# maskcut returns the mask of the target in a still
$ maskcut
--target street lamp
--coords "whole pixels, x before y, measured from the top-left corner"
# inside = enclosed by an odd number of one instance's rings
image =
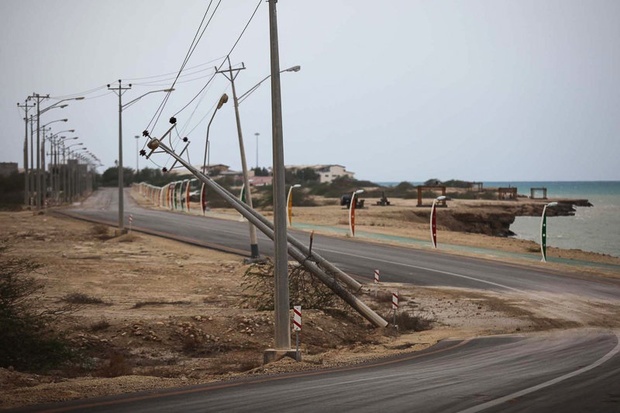
[[[71,154],[76,152],[75,150],[71,150],[72,147],[81,146],[84,144],[82,142],[69,145],[63,148],[63,157],[66,161],[66,166],[64,188],[65,195],[64,197],[66,202],[71,203],[73,200],[74,193],[73,189],[74,173],[74,169],[73,162],[71,162]],[[68,154],[65,157],[65,151]]]
[[[292,225],[292,189],[301,187],[301,184],[293,184],[289,189],[287,197],[287,206],[288,222],[289,226]]]
[[[45,158],[45,133],[43,134],[43,138],[41,141],[39,140],[40,132],[38,129],[37,134],[37,144],[40,151],[39,156],[41,161],[41,167],[39,170],[39,175],[37,183],[37,200],[39,201],[38,206],[46,205],[45,204],[47,193],[46,171]],[[53,123],[58,122],[66,122],[69,120],[66,118],[62,119],[58,119],[47,123],[40,128],[45,131],[47,126]],[[43,112],[47,111],[53,107],[53,105],[41,111]],[[59,106],[62,107],[66,107],[67,104]]]
[[[558,202],[550,202],[544,206],[541,219],[541,234],[540,232],[542,262],[546,262],[546,240],[547,236],[546,231],[546,209],[549,207],[554,207],[558,205]]]
[[[42,192],[44,173],[41,172],[40,163],[45,161],[44,153],[45,155],[44,146],[40,149],[40,132],[41,128],[40,123],[40,118],[42,114],[52,109],[59,108],[63,108],[68,105],[61,103],[72,100],[83,100],[85,97],[78,97],[60,100],[44,109],[40,108],[42,100],[49,99],[49,95],[42,95],[33,93],[28,99],[32,99],[36,101],[37,109],[37,172],[38,176],[36,182],[37,197],[36,198],[37,209],[41,208],[43,204],[44,196]]]
[[[118,97],[118,107],[119,129],[118,133],[119,139],[118,179],[118,187],[119,192],[118,197],[118,228],[120,233],[123,233],[124,229],[124,198],[123,194],[124,188],[123,154],[122,145],[122,111],[136,102],[145,96],[153,93],[162,92],[171,92],[175,89],[164,89],[151,91],[147,92],[123,105],[122,100],[122,96],[126,90],[131,89],[131,83],[127,86],[123,86],[121,80],[119,79],[117,87],[113,87],[109,84],[107,85],[108,89],[113,91]]]
[[[64,157],[61,164],[60,155],[60,145],[62,144],[64,149],[65,142],[78,139],[77,136],[69,138],[65,136],[61,136],[56,139],[52,135],[51,139],[52,145],[50,164],[52,165],[51,177],[52,183],[52,189],[54,193],[54,199],[57,204],[60,200],[60,192],[62,184],[62,179],[65,173],[66,165],[64,165]],[[76,132],[72,129],[64,132]],[[57,136],[60,132],[54,135]]]
[[[233,70],[230,61],[230,57],[227,56],[229,67],[227,70],[217,72],[224,74],[231,83],[232,89],[236,123],[237,128],[241,162],[244,185],[246,189],[246,203],[251,209],[253,207],[246,157],[239,112],[239,105],[242,99],[250,95],[255,90],[266,80],[272,76],[270,75],[267,76],[249,90],[238,98],[234,81],[240,69],[234,69],[237,73],[233,75]],[[258,248],[256,228],[250,221],[249,228],[251,259],[258,259],[260,256]],[[299,71],[301,66],[296,66],[278,72],[291,71]]]
[[[139,141],[140,137],[139,135],[135,135],[136,143],[136,177],[139,172]]]
[[[430,216],[430,222],[431,240],[433,247],[433,248],[437,248],[436,222],[436,203],[439,202],[444,201],[448,198],[445,196],[439,196],[433,200]]]
[[[228,96],[225,92],[220,98],[207,127],[206,134],[205,150],[204,154],[203,165],[202,171],[205,175],[208,174],[207,167],[208,163],[207,162],[207,155],[209,144],[209,133],[211,124],[217,112],[228,100]]]
[[[356,205],[355,196],[364,192],[363,188],[358,190],[354,191],[351,196],[350,204],[349,209],[349,224],[350,236],[352,237],[354,236],[355,226],[355,213]]]
[[[252,93],[265,81],[271,77],[272,75],[270,74],[264,78],[247,91],[238,97],[238,102],[239,104],[244,100]],[[297,65],[281,70],[277,73],[290,72],[297,72],[301,70],[301,66],[300,65]]]

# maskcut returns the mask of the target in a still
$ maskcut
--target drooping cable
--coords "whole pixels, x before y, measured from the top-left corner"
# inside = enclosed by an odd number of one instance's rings
[[[176,82],[183,71],[193,53],[198,45],[219,7],[222,0],[219,0],[213,12],[206,23],[204,24],[210,9],[213,3],[213,0],[211,0],[204,15],[200,25],[189,48],[185,58],[177,74],[177,76],[170,87],[170,89],[174,88]],[[147,126],[146,130],[150,130],[151,125],[155,126],[159,119],[168,100],[171,92],[168,92],[163,99],[155,113],[155,114]],[[197,35],[199,31],[201,35]]]

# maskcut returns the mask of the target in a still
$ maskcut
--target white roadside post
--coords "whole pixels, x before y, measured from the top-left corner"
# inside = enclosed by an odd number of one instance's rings
[[[396,315],[398,308],[399,304],[398,303],[399,299],[398,292],[393,292],[392,295],[392,299],[393,319],[393,323],[397,334],[398,332],[398,326],[396,323]]]
[[[374,272],[374,282],[375,288],[374,290],[375,294],[375,298],[377,297],[378,293],[378,288],[380,277],[380,271],[379,269],[375,269]]]
[[[296,336],[296,355],[297,361],[301,361],[301,354],[299,349],[300,347],[300,337],[299,337],[302,327],[301,306],[293,306],[294,314],[293,326]]]
[[[128,218],[129,228],[129,232],[131,233],[133,218],[132,214],[129,214]]]

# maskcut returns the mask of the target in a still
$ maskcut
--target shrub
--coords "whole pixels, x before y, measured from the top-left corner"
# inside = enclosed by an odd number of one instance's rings
[[[7,367],[11,366],[21,371],[41,371],[58,367],[74,358],[75,354],[67,341],[50,327],[55,320],[55,313],[46,309],[41,310],[37,295],[41,293],[43,286],[33,278],[26,275],[40,266],[30,260],[9,258],[0,255],[0,332],[0,367]]]
[[[396,314],[396,324],[400,332],[413,331],[418,332],[432,329],[434,320],[425,316],[413,315],[405,311],[398,311]],[[382,317],[392,323],[394,322],[394,314],[391,310],[389,313],[382,314]]]
[[[290,306],[299,305],[307,309],[323,309],[335,306],[335,294],[326,286],[309,272],[302,265],[292,266],[289,265],[289,292]],[[273,310],[274,306],[273,292],[274,290],[274,265],[272,261],[268,259],[265,262],[252,264],[245,272],[242,287],[247,295],[245,302],[259,310]]]
[[[62,301],[72,304],[105,304],[104,301],[98,298],[90,296],[86,294],[80,293],[71,293],[62,298]]]

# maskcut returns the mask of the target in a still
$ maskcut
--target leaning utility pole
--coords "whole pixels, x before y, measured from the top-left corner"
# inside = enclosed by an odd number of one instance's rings
[[[25,120],[25,125],[24,150],[24,204],[29,207],[30,199],[30,182],[28,162],[29,157],[28,156],[28,109],[35,107],[36,104],[28,105],[28,97],[23,104],[17,103],[17,106],[24,109],[25,113],[24,122]]]
[[[231,66],[230,57],[227,56],[229,66],[228,70],[221,71],[216,69],[216,73],[222,73],[231,82],[232,88],[233,100],[239,144],[243,178],[245,191],[245,203],[251,208],[253,208],[253,203],[252,199],[245,152],[241,125],[239,111],[239,104],[236,92],[235,83],[235,79],[240,70],[244,70],[245,67],[234,69]],[[252,261],[260,257],[258,248],[256,227],[249,221],[249,229],[251,257]],[[235,72],[233,75],[233,69]]]
[[[123,87],[121,81],[119,78],[117,87],[111,87],[108,83],[107,88],[112,91],[118,96],[118,107],[119,125],[118,134],[119,148],[118,171],[118,188],[119,192],[118,197],[118,229],[121,234],[124,230],[124,179],[123,160],[122,137],[122,111],[123,107],[122,102],[122,96],[125,91],[131,89],[132,84]]]

